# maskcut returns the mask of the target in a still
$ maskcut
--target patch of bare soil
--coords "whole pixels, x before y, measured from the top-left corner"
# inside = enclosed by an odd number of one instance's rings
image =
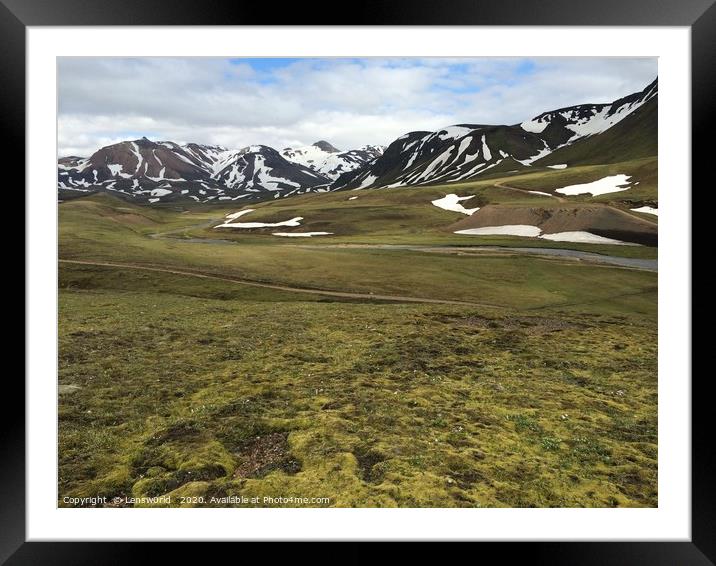
[[[274,470],[279,469],[292,474],[300,471],[301,465],[290,453],[287,439],[288,433],[282,432],[274,432],[257,438],[243,449],[239,456],[240,463],[234,474],[234,478],[252,478],[261,477]]]
[[[520,207],[501,205],[488,205],[482,208],[478,212],[459,221],[448,227],[449,231],[454,231],[491,226],[512,225],[528,225],[540,227],[545,234],[573,231],[588,231],[598,235],[613,237],[627,241],[651,245],[655,245],[659,227],[655,224],[615,208],[603,205],[562,205],[535,207]]]

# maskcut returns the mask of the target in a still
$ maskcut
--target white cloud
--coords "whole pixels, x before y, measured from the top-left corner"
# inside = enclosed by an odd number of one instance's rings
[[[409,130],[435,130],[453,123],[517,123],[544,111],[585,102],[607,102],[643,88],[657,75],[656,59],[587,58],[491,59],[324,59],[288,61],[276,66],[207,58],[148,58],[134,59],[100,58],[62,58],[59,63],[59,154],[88,155],[101,146],[144,135],[153,139],[219,144],[234,148],[259,143],[279,148],[326,139],[344,150],[367,144],[387,144]]]

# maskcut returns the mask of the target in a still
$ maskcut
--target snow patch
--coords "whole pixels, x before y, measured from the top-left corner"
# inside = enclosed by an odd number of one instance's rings
[[[450,211],[462,213],[467,215],[471,215],[479,210],[479,207],[468,209],[463,206],[460,201],[468,200],[475,197],[474,195],[461,197],[455,194],[449,194],[444,197],[431,201],[434,206]]]
[[[567,186],[555,190],[556,192],[567,195],[571,195],[590,194],[594,196],[627,190],[629,182],[630,176],[623,174],[618,174],[605,177],[594,182]]]
[[[361,189],[366,187],[370,185],[375,181],[377,180],[377,176],[373,175],[368,175],[361,183],[356,189]]]
[[[308,237],[326,235],[331,235],[334,233],[328,232],[304,232],[300,233],[296,232],[290,233],[282,232],[279,232],[271,234],[275,236],[286,237]]]
[[[538,227],[529,225],[503,225],[501,226],[491,226],[478,228],[474,228],[456,231],[455,234],[478,235],[508,235],[530,237],[538,237],[542,230]]]
[[[625,245],[639,245],[596,235],[585,231],[566,231],[568,232],[563,232],[548,234],[543,234],[540,238],[552,241],[562,242],[585,243],[602,244]]]
[[[643,207],[634,208],[630,209],[630,210],[643,213],[650,214],[657,216],[658,216],[658,208],[655,208],[647,206],[641,206]]]
[[[548,119],[543,121],[534,119],[532,120],[526,121],[520,124],[521,128],[526,131],[532,133],[542,133],[549,123]]]
[[[567,168],[567,164],[557,164],[553,165],[549,165],[546,167],[553,169],[557,169],[559,170]]]
[[[107,166],[110,171],[112,176],[114,176],[121,175],[122,171],[122,165],[120,164],[108,164]]]
[[[304,217],[296,217],[289,220],[275,223],[250,222],[240,223],[226,223],[215,226],[214,228],[233,228],[248,229],[252,228],[275,227],[285,226],[294,227],[300,226],[300,222]]]
[[[502,225],[468,229],[454,232],[457,234],[474,235],[507,235],[538,238],[552,241],[563,242],[582,243],[601,244],[624,245],[639,245],[600,236],[584,231],[571,231],[548,234],[542,234],[542,230],[538,226],[524,225]]]
[[[482,143],[482,150],[485,161],[490,161],[492,156],[489,148],[486,143],[486,137],[484,134],[481,141]]]
[[[438,134],[438,136],[441,140],[454,139],[461,137],[472,131],[472,128],[469,128],[461,126],[450,126],[442,129]]]

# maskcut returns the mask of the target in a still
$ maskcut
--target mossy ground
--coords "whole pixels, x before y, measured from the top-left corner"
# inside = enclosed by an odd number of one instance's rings
[[[656,327],[646,318],[602,315],[488,313],[464,307],[312,301],[278,292],[220,285],[153,273],[118,273],[117,269],[63,266],[60,297],[60,385],[75,387],[60,395],[60,496],[193,494],[210,500],[233,495],[329,497],[331,506],[656,506]],[[114,289],[94,288],[87,281],[112,277]],[[260,447],[269,438],[270,452]]]
[[[315,288],[400,294],[491,303],[491,307],[359,301],[293,293],[168,273],[61,263],[59,286],[59,505],[63,497],[172,495],[174,504],[220,506],[227,497],[327,497],[330,501],[307,505],[431,507],[657,506],[657,376],[656,273],[529,257],[451,256],[391,250],[315,249],[263,235],[236,235],[234,245],[206,245],[150,236],[176,230],[176,237],[227,212],[200,206],[188,211],[132,206],[103,196],[63,203],[60,208],[60,254],[63,258],[158,265]],[[423,218],[420,231],[383,236],[436,243],[446,236],[431,222],[451,223],[449,212],[429,209],[409,212]],[[379,225],[359,238],[381,238]]]

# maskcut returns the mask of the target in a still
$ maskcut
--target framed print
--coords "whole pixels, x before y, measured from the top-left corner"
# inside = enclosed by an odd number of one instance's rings
[[[713,461],[703,385],[691,377],[691,186],[704,176],[713,91],[713,38],[716,10],[709,1],[664,5],[635,1],[599,5],[561,3],[482,6],[459,2],[444,14],[425,2],[391,3],[349,22],[307,20],[292,7],[270,22],[256,8],[218,3],[211,11],[180,2],[52,3],[3,1],[4,127],[14,149],[12,182],[26,174],[26,414],[7,418],[0,492],[4,529],[0,556],[9,563],[96,563],[133,561],[141,542],[360,541],[471,541],[507,557],[570,564],[710,564],[714,559]],[[170,553],[165,543],[141,551],[148,560]]]

